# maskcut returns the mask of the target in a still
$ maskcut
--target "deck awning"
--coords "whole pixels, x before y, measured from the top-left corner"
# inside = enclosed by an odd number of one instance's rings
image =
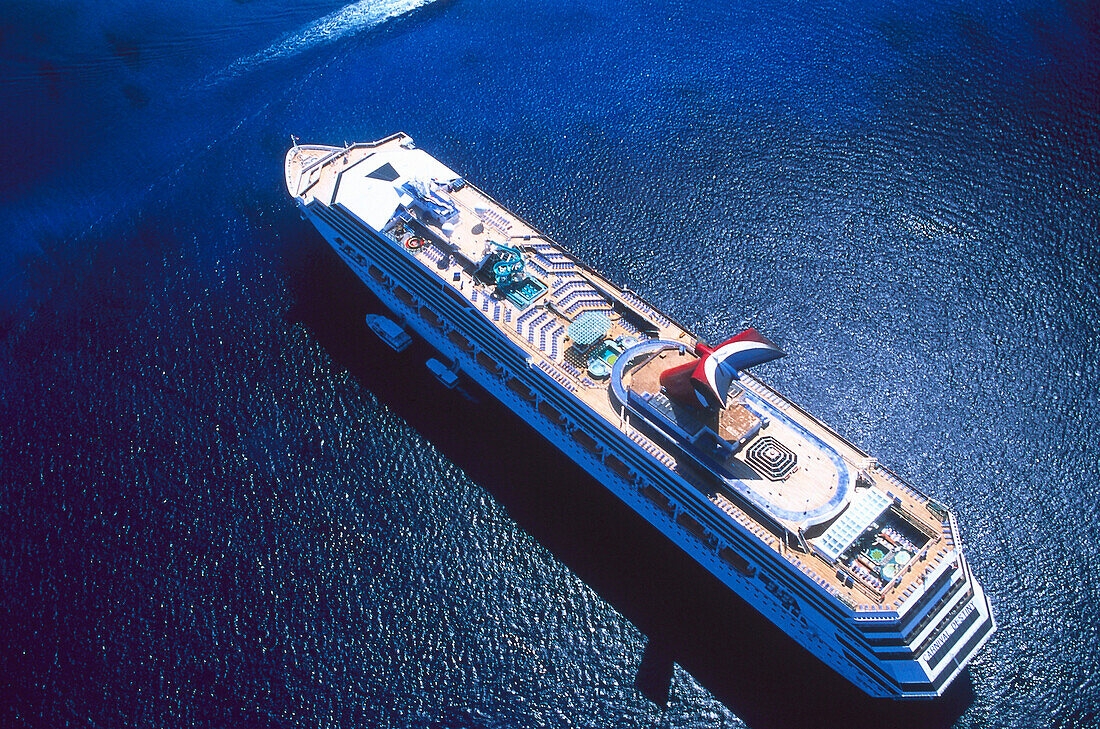
[[[834,561],[854,543],[886,510],[892,503],[892,498],[875,488],[871,488],[857,494],[845,512],[819,537],[813,540],[814,544],[830,561]]]
[[[591,345],[603,338],[611,328],[611,320],[605,315],[598,312],[587,312],[579,317],[570,324],[568,330],[568,335],[575,344],[583,348]]]

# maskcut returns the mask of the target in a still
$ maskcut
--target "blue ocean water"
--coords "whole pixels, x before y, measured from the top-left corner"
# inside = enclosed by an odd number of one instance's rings
[[[1100,717],[1099,334],[1100,14],[1091,2],[751,2],[475,0],[196,0],[192,3],[0,1],[0,464],[0,725],[44,727],[226,727],[831,726],[1092,727]],[[361,314],[378,307],[295,212],[282,186],[281,161],[291,136],[322,143],[377,139],[399,129],[617,282],[633,288],[712,340],[753,324],[790,353],[760,375],[958,513],[971,565],[991,597],[1001,629],[946,701],[918,707],[866,702],[774,631],[501,409],[448,394],[425,377],[423,348],[395,356],[365,333]],[[678,662],[668,709],[653,706],[632,685],[648,637],[667,645]]]

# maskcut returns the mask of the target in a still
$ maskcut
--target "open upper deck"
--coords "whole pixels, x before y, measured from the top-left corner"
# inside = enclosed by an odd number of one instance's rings
[[[689,483],[731,519],[743,525],[823,587],[850,605],[889,610],[918,589],[923,578],[952,555],[954,540],[949,517],[938,505],[909,487],[820,422],[748,374],[739,373],[725,407],[711,412],[668,397],[660,387],[659,374],[672,364],[696,357],[697,338],[683,327],[575,260],[570,254],[399,134],[373,144],[358,144],[345,148],[295,146],[288,152],[285,167],[287,187],[304,205],[340,206],[386,238],[466,300],[525,353],[531,363]]]

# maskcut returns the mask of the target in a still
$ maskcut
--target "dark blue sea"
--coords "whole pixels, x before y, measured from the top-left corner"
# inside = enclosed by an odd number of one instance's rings
[[[195,0],[183,2],[0,0],[0,727],[1097,727],[1100,710],[1100,7],[1087,0],[852,1],[570,0]],[[400,130],[621,285],[631,287],[712,341],[754,325],[790,353],[758,374],[957,513],[971,566],[990,595],[1000,630],[942,702],[903,705],[867,700],[757,616],[500,406],[446,392],[426,374],[422,344],[396,356],[367,333],[362,316],[380,307],[296,213],[281,180],[290,134],[314,144],[373,140]],[[676,660],[667,709],[650,702],[634,686],[646,647],[659,645]]]

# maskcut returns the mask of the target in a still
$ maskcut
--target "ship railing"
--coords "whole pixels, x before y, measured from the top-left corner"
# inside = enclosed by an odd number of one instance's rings
[[[556,381],[571,392],[576,392],[576,387],[570,382],[566,376],[559,371],[557,367],[545,360],[539,359],[537,366],[548,374]]]
[[[645,436],[632,428],[627,427],[626,431],[629,437],[637,443],[652,456],[671,470],[675,468],[676,464],[675,460],[662,449]]]
[[[957,545],[957,536],[959,533],[957,524],[953,512],[949,511],[947,513],[947,520],[948,530],[945,534],[946,541],[948,542],[949,546],[954,547]]]
[[[314,167],[326,164],[331,161],[334,160],[356,148],[362,147],[367,148],[380,147],[390,142],[408,136],[401,132],[397,132],[380,140],[368,143],[362,142],[347,144],[346,141],[344,146],[317,160],[302,169],[302,173],[308,172]],[[308,147],[310,145],[294,145]]]
[[[731,500],[723,494],[715,493],[711,501],[770,547],[781,553],[784,551],[782,541],[774,537],[771,532],[762,526],[745,513]]]
[[[834,585],[830,583],[809,565],[805,563],[794,553],[788,550],[783,553],[789,562],[817,584],[829,594],[834,596],[841,597],[841,593]]]
[[[763,398],[781,410],[786,411],[793,405],[790,402],[752,376],[742,372],[739,380],[743,383],[756,394]]]
[[[323,166],[335,160],[351,151],[355,147],[360,145],[354,143],[337,149],[318,159],[302,169],[303,175],[310,171],[314,168]],[[384,142],[401,135],[392,135],[382,142]]]
[[[651,318],[653,322],[664,328],[670,327],[673,323],[670,319],[654,309],[631,291],[624,289],[621,292],[622,298],[629,303]],[[682,329],[687,329],[681,326]]]
[[[887,481],[901,490],[920,504],[924,504],[929,500],[928,496],[918,491],[904,481],[898,476],[880,463],[876,463],[875,471]]]

